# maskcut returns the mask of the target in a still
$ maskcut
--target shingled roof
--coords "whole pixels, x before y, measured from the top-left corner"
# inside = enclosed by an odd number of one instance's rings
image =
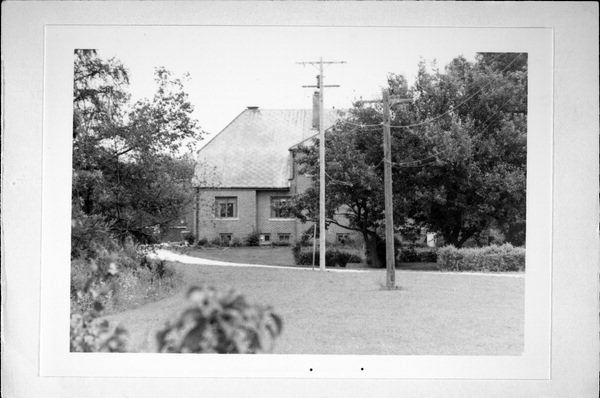
[[[203,187],[238,188],[289,188],[289,148],[316,133],[312,128],[312,110],[275,110],[250,107],[240,114],[198,152],[198,165],[196,169],[196,185]],[[324,123],[326,128],[332,125],[336,118],[336,111],[326,111]],[[206,170],[211,170],[211,178],[206,181]]]

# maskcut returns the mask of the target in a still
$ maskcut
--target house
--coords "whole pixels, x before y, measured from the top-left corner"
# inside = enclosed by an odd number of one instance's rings
[[[287,214],[279,206],[287,200],[307,188],[311,182],[310,177],[299,175],[292,148],[300,142],[307,141],[318,132],[317,99],[313,99],[313,110],[273,110],[250,106],[241,113],[199,151],[194,182],[196,193],[192,229],[196,237],[211,240],[219,239],[222,244],[228,244],[235,240],[242,242],[251,234],[258,233],[262,243],[291,243],[298,239],[304,231],[311,227],[313,223],[303,223]],[[331,241],[347,239],[352,232],[336,226],[329,229],[327,239]],[[324,114],[324,123],[326,127],[332,126],[336,118],[335,112],[329,111]]]

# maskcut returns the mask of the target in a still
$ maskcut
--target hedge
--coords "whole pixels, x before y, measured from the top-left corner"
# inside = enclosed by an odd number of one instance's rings
[[[355,254],[349,252],[336,249],[326,250],[325,262],[326,266],[331,267],[335,266],[346,267],[347,263],[358,263],[362,262],[361,257]],[[293,248],[293,253],[296,265],[313,265],[313,255],[312,251],[303,251],[301,244],[296,244]],[[319,264],[319,252],[318,249],[315,253],[315,264]]]
[[[472,271],[495,272],[525,271],[525,248],[521,247],[514,247],[508,243],[501,246],[493,245],[480,248],[464,248],[458,249],[453,246],[448,246],[438,249],[437,266],[439,270],[450,271]]]
[[[406,248],[401,248],[398,260],[399,262],[408,263],[420,262],[421,263],[433,263],[437,262],[438,257],[436,248],[416,248],[417,249],[410,247]]]

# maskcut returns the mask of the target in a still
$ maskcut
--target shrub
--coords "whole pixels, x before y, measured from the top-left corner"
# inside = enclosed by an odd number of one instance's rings
[[[248,246],[259,246],[260,240],[260,236],[258,232],[252,232],[247,236],[245,240],[245,244]]]
[[[282,247],[286,247],[291,245],[290,242],[282,241],[273,241],[272,244],[272,246]]]
[[[438,257],[436,248],[417,248],[410,246],[411,247],[402,248],[400,251],[398,261],[406,263],[416,262],[429,263],[437,262],[437,257]]]
[[[71,223],[71,258],[94,258],[98,256],[99,252],[104,249],[113,250],[118,248],[118,243],[113,237],[111,233],[111,224],[98,215],[87,215],[81,212],[76,212],[73,216]]]
[[[282,329],[282,320],[271,308],[250,304],[246,300],[244,296],[232,290],[225,293],[218,292],[214,288],[198,287],[192,287],[187,294],[189,305],[175,322],[169,323],[157,333],[158,351],[170,353],[255,353],[268,351],[272,349],[274,341],[280,334]]]
[[[237,238],[233,238],[231,242],[231,246],[236,247],[241,247],[242,245],[242,243],[240,239],[236,237]]]
[[[75,314],[71,315],[70,330],[70,352],[125,352],[128,332],[121,326],[104,320],[100,320],[91,316],[89,312],[83,315]]]
[[[196,244],[196,245],[200,247],[205,246],[208,244],[208,239],[204,237],[203,238],[199,238]]]
[[[86,276],[81,286],[77,286],[75,293],[82,303],[88,304],[75,309],[72,308],[70,327],[70,352],[125,352],[127,331],[118,325],[109,323],[108,321],[99,319],[105,307],[105,302],[109,301],[115,289],[114,281],[119,272],[117,266],[113,263],[106,269],[101,268],[92,260],[89,268],[86,269]],[[77,309],[82,313],[76,313]]]
[[[220,247],[222,243],[220,237],[214,237],[210,242],[211,245],[214,246]]]
[[[193,234],[189,232],[186,232],[183,237],[185,242],[187,242],[188,245],[193,245],[195,241],[195,238]]]
[[[476,271],[493,272],[524,271],[525,267],[525,249],[521,247],[514,247],[508,243],[501,246],[494,245],[480,248],[464,248],[458,249],[453,246],[447,246],[439,249],[438,254],[437,265],[439,270],[460,271]]]
[[[357,263],[362,262],[361,256],[346,251],[335,249],[328,249],[326,252],[326,256],[325,260],[326,266],[330,267],[335,266],[346,267],[347,263]],[[313,261],[313,255],[312,250],[306,251],[302,250],[302,246],[300,242],[297,242],[292,249],[296,265],[312,265]],[[315,264],[319,264],[319,257],[320,259],[318,248],[315,253]]]

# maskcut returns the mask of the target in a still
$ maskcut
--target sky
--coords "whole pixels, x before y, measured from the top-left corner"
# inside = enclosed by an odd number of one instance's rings
[[[296,64],[301,61],[344,61],[345,64],[325,65],[324,84],[339,84],[339,88],[325,88],[324,99],[326,108],[348,108],[355,99],[379,99],[389,73],[403,74],[411,84],[415,80],[420,58],[430,62],[435,59],[441,68],[459,54],[471,60],[476,51],[459,39],[463,33],[439,29],[359,27],[248,27],[222,26],[158,27],[153,26],[129,30],[121,38],[98,50],[100,57],[120,59],[129,70],[132,99],[152,96],[156,88],[153,78],[154,67],[163,66],[180,76],[187,71],[192,79],[184,84],[194,108],[194,114],[202,128],[211,134],[205,136],[205,142],[221,130],[249,105],[267,109],[308,109],[312,107],[311,95],[314,89],[301,87],[315,84],[318,71],[315,67]]]

